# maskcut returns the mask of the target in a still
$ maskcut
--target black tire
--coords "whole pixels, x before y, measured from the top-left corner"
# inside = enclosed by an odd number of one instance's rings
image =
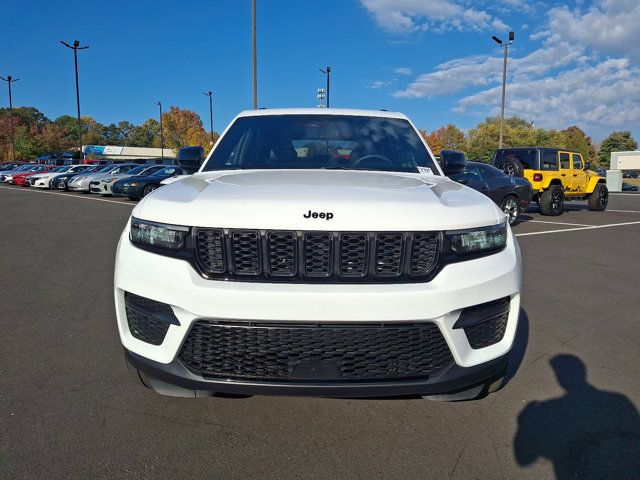
[[[601,183],[597,184],[594,190],[588,197],[588,202],[589,210],[594,211],[602,211],[606,210],[607,205],[609,196],[607,188],[605,184]]]
[[[524,173],[524,167],[522,163],[517,159],[508,157],[501,160],[495,164],[495,167],[501,170],[506,174],[513,177],[523,177]]]
[[[503,200],[500,205],[501,210],[507,215],[507,219],[510,225],[514,225],[517,223],[520,213],[520,209],[517,198],[512,195],[507,195]]]
[[[555,216],[561,215],[563,211],[564,199],[564,193],[562,187],[556,184],[551,186],[541,194],[540,193],[539,200],[540,212],[542,215]]]
[[[146,186],[143,191],[143,197],[146,196],[159,187],[157,186],[159,185],[152,184]]]

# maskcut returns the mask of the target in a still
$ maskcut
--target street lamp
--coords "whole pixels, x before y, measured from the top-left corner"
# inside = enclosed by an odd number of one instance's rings
[[[256,30],[256,0],[252,0],[252,53],[253,75],[253,108],[256,109],[258,108],[257,86],[257,63]]]
[[[11,127],[12,154],[12,160],[14,161],[16,160],[15,141],[15,131],[12,110],[12,95],[11,84],[20,80],[18,79],[14,79],[10,74],[6,78],[0,77],[4,81],[6,81],[8,85],[9,99],[9,116]]]
[[[209,91],[205,93],[204,94],[204,95],[209,97],[209,101],[210,119],[210,128],[211,144],[212,146],[214,142],[213,129],[213,124],[212,103],[212,93],[213,92]]]
[[[164,145],[163,129],[162,110],[162,103],[159,101],[157,101],[157,105],[159,106],[160,124],[160,130],[161,150],[161,158],[164,158],[164,151],[163,153]]]
[[[319,68],[319,69],[322,73],[326,74],[326,106],[328,109],[330,105],[329,100],[330,102],[330,77],[331,67],[327,65],[326,69]]]
[[[508,36],[509,40],[507,43],[503,43],[503,41],[495,35],[491,37],[497,44],[504,48],[503,76],[502,89],[501,115],[500,126],[499,144],[499,148],[502,148],[503,141],[504,127],[504,117],[505,103],[506,83],[507,62],[508,52],[508,47],[513,43],[515,35],[513,31],[511,31]]]
[[[79,83],[78,76],[78,71],[77,50],[83,50],[89,48],[89,46],[80,46],[80,42],[77,40],[75,40],[72,46],[62,40],[60,43],[74,51],[75,77],[76,86],[77,108],[78,133],[78,137],[80,148],[80,152],[82,156],[82,131],[80,109]]]

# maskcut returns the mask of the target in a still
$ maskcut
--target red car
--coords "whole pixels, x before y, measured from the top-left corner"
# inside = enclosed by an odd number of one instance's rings
[[[9,182],[10,184],[26,186],[31,186],[25,181],[32,175],[45,173],[52,169],[56,167],[56,165],[38,165],[38,168],[35,168],[31,171],[26,172],[17,174],[13,176],[13,177]]]

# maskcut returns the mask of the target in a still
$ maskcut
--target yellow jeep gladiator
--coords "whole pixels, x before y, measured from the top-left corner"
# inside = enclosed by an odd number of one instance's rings
[[[605,179],[590,170],[590,163],[583,160],[581,153],[555,148],[526,147],[522,148],[507,148],[495,150],[492,164],[509,175],[516,177],[525,177],[531,183],[533,191],[533,199],[539,204],[541,215],[562,215],[564,200],[587,200],[589,209],[593,211],[605,211],[608,201],[608,192]]]

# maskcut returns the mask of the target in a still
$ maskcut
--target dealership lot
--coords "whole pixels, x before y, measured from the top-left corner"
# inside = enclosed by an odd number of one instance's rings
[[[420,400],[340,400],[263,397],[244,399],[207,398],[194,400],[159,397],[129,381],[115,324],[112,295],[113,261],[117,239],[135,203],[123,200],[1,186],[0,325],[3,333],[0,360],[0,478],[404,478],[560,478],[577,465],[591,465],[605,477],[618,478],[616,466],[640,457],[640,361],[638,325],[640,270],[640,195],[612,195],[606,213],[589,212],[584,202],[569,203],[561,217],[542,217],[533,208],[515,228],[524,256],[524,298],[511,381],[502,391],[478,402],[436,403]],[[586,365],[588,387],[580,384],[574,365],[576,357]]]

